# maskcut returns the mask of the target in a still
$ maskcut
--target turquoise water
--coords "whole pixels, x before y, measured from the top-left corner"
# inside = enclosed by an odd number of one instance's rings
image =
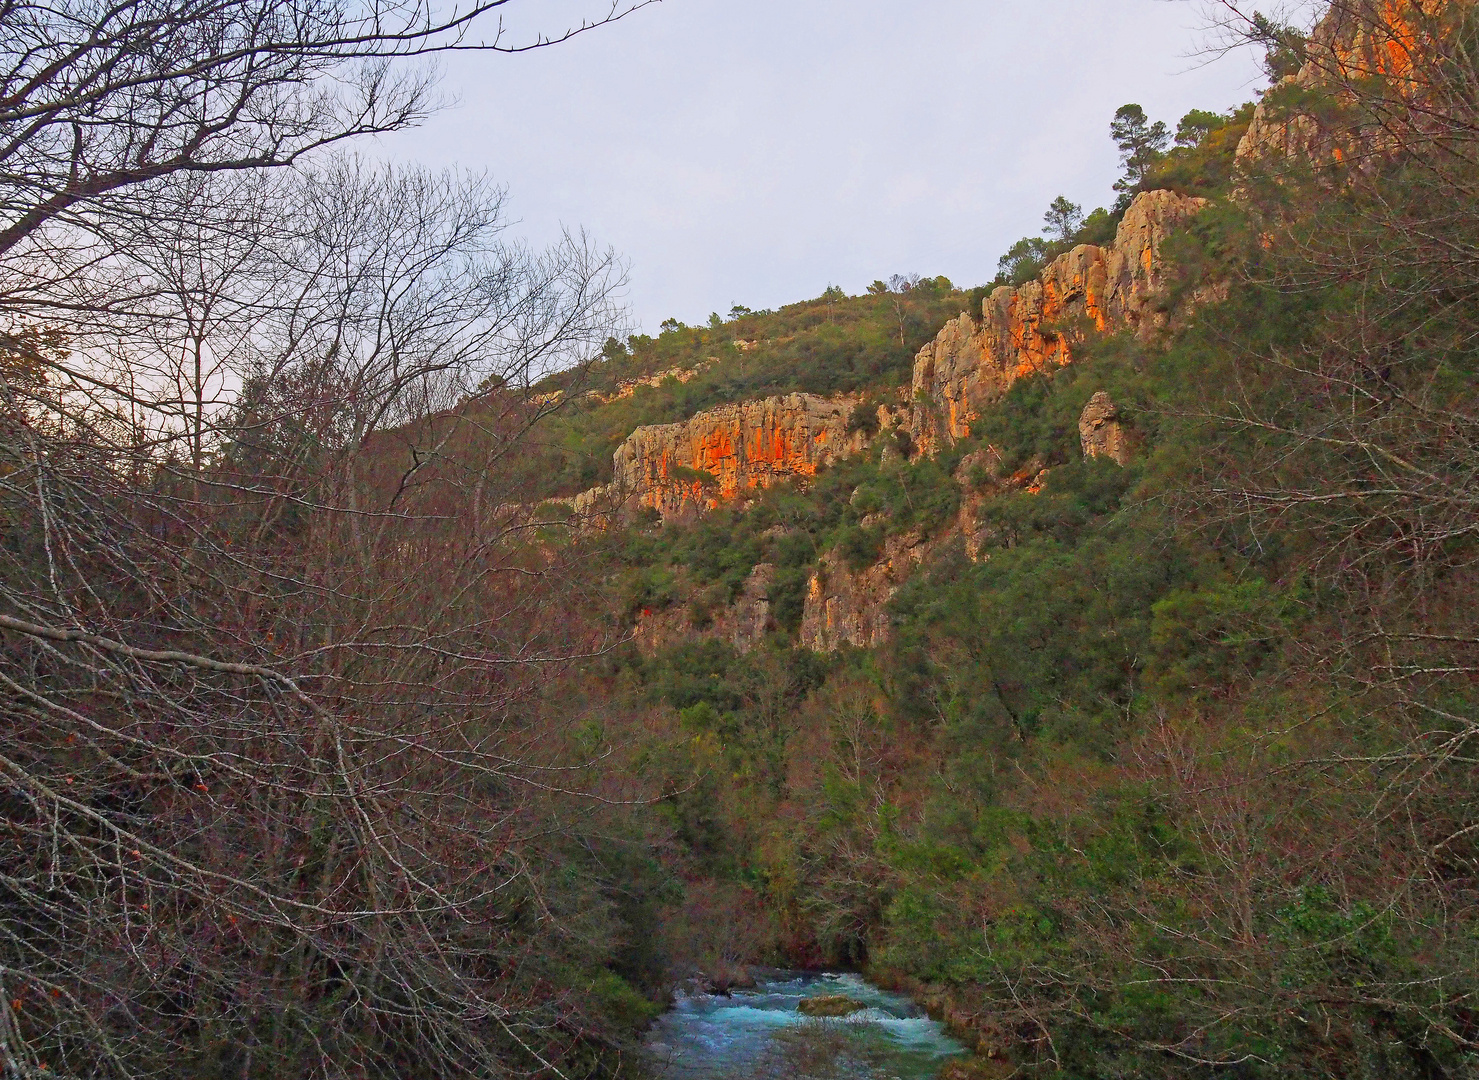
[[[646,1043],[654,1075],[666,1080],[934,1080],[946,1060],[963,1052],[963,1048],[907,998],[880,990],[852,974],[776,973],[752,990],[736,990],[731,997],[711,996],[679,997],[673,1009],[657,1022]],[[796,1007],[803,998],[841,994],[868,1007],[841,1020],[821,1020],[804,1017]]]

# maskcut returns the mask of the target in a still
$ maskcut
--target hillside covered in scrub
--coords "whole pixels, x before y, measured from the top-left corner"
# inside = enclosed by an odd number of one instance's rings
[[[1423,110],[1463,81],[1472,17],[1460,6],[1403,17],[1338,5],[1310,41],[1271,40],[1270,64],[1294,65],[1259,104],[1225,116],[1195,112],[1127,174],[1122,201],[1061,231],[1014,247],[997,282],[963,293],[930,282],[913,357],[837,379],[824,358],[785,381],[744,382],[746,350],[770,338],[764,314],[632,342],[627,371],[699,370],[564,418],[567,430],[625,415],[611,477],[578,509],[598,520],[613,616],[635,636],[592,668],[584,689],[610,738],[642,716],[641,767],[667,772],[676,792],[661,803],[685,895],[662,920],[673,956],[721,974],[757,961],[852,964],[931,999],[978,1046],[980,1075],[1462,1077],[1476,1070],[1473,732],[1472,283],[1465,268],[1471,201],[1455,194],[1467,167],[1438,144],[1457,129]],[[882,288],[835,305],[884,315],[917,294]],[[863,323],[822,322],[823,300],[812,303],[818,336],[861,332]],[[1150,123],[1124,111],[1132,156]]]
[[[217,13],[118,25],[104,11],[83,43],[39,14],[7,55],[48,109],[0,121],[30,162],[0,215],[0,565],[0,1075],[14,1077],[358,1078],[655,1076],[641,1038],[680,986],[724,993],[763,966],[849,968],[919,1001],[973,1051],[947,1067],[950,1080],[1467,1080],[1479,1076],[1479,144],[1479,10],[1462,0],[1335,0],[1310,34],[1229,4],[1232,29],[1265,51],[1269,86],[1244,108],[1160,122],[1128,104],[1111,121],[1125,170],[1107,206],[1087,212],[1060,196],[985,284],[900,274],[869,288],[627,336],[616,260],[571,238],[539,255],[503,238],[499,191],[482,182],[310,153],[417,113],[413,84],[367,83],[391,112],[334,110],[297,92],[367,47],[301,14],[294,47],[258,41],[262,0],[228,0]],[[384,49],[451,47],[464,31],[410,20]],[[180,129],[226,79],[252,104]],[[200,44],[225,25],[243,40],[243,67]]]

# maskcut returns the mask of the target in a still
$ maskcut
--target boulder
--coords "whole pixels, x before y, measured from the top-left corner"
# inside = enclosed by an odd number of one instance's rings
[[[826,995],[803,999],[798,1005],[798,1011],[804,1015],[816,1018],[835,1018],[844,1017],[868,1008],[865,1004],[842,995]]]
[[[1122,421],[1117,407],[1106,392],[1098,391],[1091,398],[1082,412],[1078,423],[1082,452],[1086,458],[1107,457],[1123,467],[1130,462],[1132,453],[1131,438],[1128,428]]]

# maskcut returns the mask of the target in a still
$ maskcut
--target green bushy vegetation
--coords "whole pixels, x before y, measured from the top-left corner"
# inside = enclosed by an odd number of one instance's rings
[[[822,557],[835,549],[855,571],[872,564],[885,538],[915,531],[928,538],[944,529],[958,509],[962,492],[951,475],[966,447],[958,447],[939,458],[908,461],[878,445],[872,453],[846,460],[827,470],[803,489],[784,484],[767,490],[750,504],[722,506],[695,523],[640,524],[612,539],[612,551],[623,609],[630,617],[690,602],[705,610],[734,601],[753,568],[762,562],[776,566],[776,578],[770,589],[772,612],[780,630],[792,641],[800,626],[806,585]]]
[[[1373,1076],[1462,1075],[1473,1059],[1430,1027],[1469,992],[1477,939],[1441,931],[1441,896],[1392,898],[1375,867],[1397,824],[1369,818],[1383,787],[1363,766],[1333,764],[1346,755],[1396,753],[1404,736],[1358,719],[1365,712],[1316,675],[1303,656],[1344,603],[1315,589],[1301,567],[1311,553],[1297,530],[1260,535],[1198,524],[1174,497],[1205,464],[1205,430],[1182,412],[1236,370],[1223,326],[1241,326],[1239,345],[1294,341],[1309,324],[1312,300],[1250,287],[1159,355],[1118,340],[1054,377],[1023,381],[980,427],[1013,461],[1038,456],[1053,465],[1042,493],[995,495],[982,508],[989,550],[973,562],[958,542],[946,546],[893,600],[894,640],[875,652],[835,656],[788,686],[780,729],[756,696],[754,673],[794,663],[780,641],[757,658],[716,646],[697,680],[689,649],[641,662],[643,685],[717,740],[726,764],[706,802],[710,849],[776,913],[793,956],[867,965],[939,985],[992,1021],[1018,1061],[1047,1076],[1186,1076],[1186,1057],[1240,1062],[1243,1076],[1324,1076],[1331,1060]],[[1155,452],[1131,469],[1079,458],[1072,422],[1092,386],[1127,402]],[[864,491],[879,478],[861,465],[837,484]],[[1328,844],[1368,846],[1366,854],[1328,861]],[[1447,971],[1444,995],[1425,989],[1422,972]],[[1321,1016],[1319,1030],[1290,1011]]]

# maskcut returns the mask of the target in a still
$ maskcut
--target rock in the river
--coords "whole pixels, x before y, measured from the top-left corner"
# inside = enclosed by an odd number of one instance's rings
[[[807,1016],[818,1018],[833,1018],[844,1017],[868,1008],[865,1004],[842,995],[826,995],[803,999],[798,1005],[798,1011]]]

